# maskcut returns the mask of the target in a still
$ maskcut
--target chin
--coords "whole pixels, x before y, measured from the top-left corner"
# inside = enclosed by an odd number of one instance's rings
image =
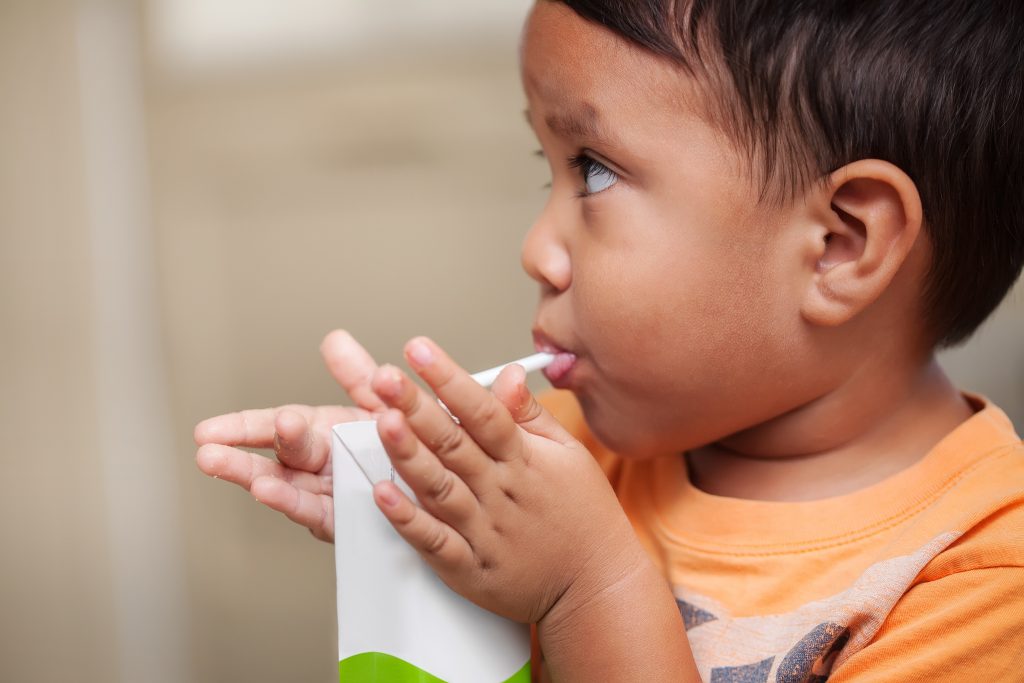
[[[665,425],[651,422],[640,422],[623,417],[622,413],[607,405],[596,402],[582,393],[577,393],[577,399],[590,432],[600,443],[621,457],[634,460],[678,454],[704,446],[715,440],[711,435],[695,429],[687,430],[685,425],[677,423],[671,431],[665,429]]]
[[[658,448],[650,442],[650,432],[642,428],[638,429],[636,424],[625,424],[625,420],[619,415],[609,415],[607,408],[602,409],[582,395],[577,395],[583,415],[592,434],[602,445],[623,458],[634,459],[643,459],[672,452],[662,448]]]

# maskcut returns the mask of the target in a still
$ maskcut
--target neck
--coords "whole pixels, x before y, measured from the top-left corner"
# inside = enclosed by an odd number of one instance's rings
[[[924,362],[912,365],[901,373],[895,367],[879,367],[852,375],[845,383],[813,401],[768,422],[687,454],[691,480],[697,487],[715,495],[762,500],[789,501],[811,500],[841,495],[876,483],[922,459],[935,444],[972,414],[972,410],[931,356]]]

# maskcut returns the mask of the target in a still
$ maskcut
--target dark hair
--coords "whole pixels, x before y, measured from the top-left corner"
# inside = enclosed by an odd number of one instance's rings
[[[718,122],[748,153],[766,191],[792,195],[844,165],[863,158],[884,159],[904,170],[917,184],[934,253],[924,292],[926,323],[939,347],[963,342],[998,305],[1021,272],[1024,249],[1024,0],[561,0],[576,13],[673,62],[704,81]]]

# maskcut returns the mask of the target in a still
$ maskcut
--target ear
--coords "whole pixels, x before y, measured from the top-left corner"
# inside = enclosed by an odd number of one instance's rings
[[[856,161],[839,169],[830,175],[828,183],[813,190],[808,203],[814,215],[814,231],[809,237],[808,266],[813,269],[801,310],[806,321],[822,326],[838,326],[848,321],[868,307],[882,295],[907,259],[921,231],[923,215],[920,197],[915,184],[908,175],[891,163],[874,159]]]

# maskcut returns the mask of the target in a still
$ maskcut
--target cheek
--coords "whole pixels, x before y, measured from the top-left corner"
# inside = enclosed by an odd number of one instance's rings
[[[589,268],[576,268],[574,283],[579,330],[606,372],[624,382],[636,376],[655,383],[665,380],[665,369],[710,361],[727,362],[739,347],[761,336],[757,331],[770,326],[770,290],[765,285],[767,274],[741,252],[725,257],[692,247],[668,244],[664,248],[620,254],[598,253],[588,255]],[[704,374],[714,368],[703,368]]]
[[[770,288],[770,260],[739,249],[732,252],[667,243],[669,247],[658,250],[622,252],[592,250],[587,255],[588,267],[575,270],[573,284],[576,325],[599,375],[590,397],[580,397],[596,435],[609,445],[641,456],[672,442],[682,448],[697,446],[725,435],[745,419],[736,408],[745,402],[753,374],[765,371],[778,343],[777,299]]]
[[[678,283],[658,276],[652,269],[657,268],[661,272],[661,264],[646,262],[642,254],[605,254],[590,256],[587,260],[589,267],[574,272],[575,307],[579,318],[580,333],[586,338],[587,346],[602,356],[601,360],[612,365],[634,360],[633,356],[647,357],[661,346],[659,341],[673,335],[672,325],[684,314],[685,300],[681,300]],[[664,315],[666,307],[677,309],[674,315]]]
[[[576,310],[578,331],[584,341],[596,374],[590,411],[601,439],[625,447],[619,440],[629,433],[653,433],[655,424],[662,421],[660,413],[685,401],[685,397],[695,393],[697,376],[693,370],[704,350],[694,347],[700,337],[700,326],[693,321],[699,313],[701,296],[693,296],[698,283],[682,273],[681,264],[668,267],[660,263],[642,262],[638,254],[630,258],[607,263],[600,269],[582,273],[574,281],[578,304]]]

